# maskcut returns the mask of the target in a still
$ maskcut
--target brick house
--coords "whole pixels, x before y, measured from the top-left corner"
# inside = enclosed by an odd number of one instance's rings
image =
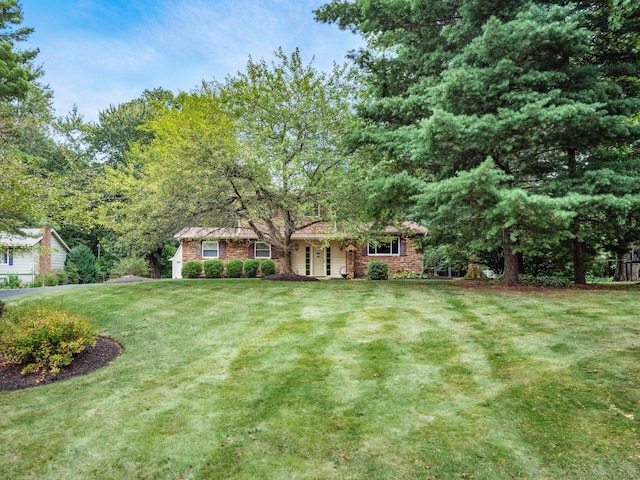
[[[7,277],[11,274],[17,275],[22,282],[34,282],[37,275],[53,270],[63,270],[69,248],[56,231],[50,228],[22,228],[23,235],[0,233],[0,279]]]
[[[426,229],[416,223],[406,222],[401,229],[387,229],[384,235],[385,242],[360,245],[335,231],[333,225],[327,222],[319,222],[296,232],[291,237],[293,250],[291,257],[292,272],[302,275],[326,278],[365,278],[367,265],[370,261],[377,260],[387,263],[390,274],[401,272],[422,272],[423,268],[422,254],[418,249],[417,242],[411,241],[426,234]],[[281,271],[277,253],[269,244],[260,241],[257,236],[251,229],[242,227],[230,228],[187,227],[173,236],[180,241],[180,245],[172,260],[172,278],[181,278],[181,269],[185,262],[192,260],[220,259],[225,261],[236,259],[244,261],[250,258],[275,260],[277,271]]]

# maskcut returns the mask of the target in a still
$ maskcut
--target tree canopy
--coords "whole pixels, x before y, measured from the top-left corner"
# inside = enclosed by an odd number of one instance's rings
[[[350,84],[343,68],[337,67],[330,73],[319,72],[310,64],[304,64],[298,51],[288,55],[279,50],[273,63],[249,59],[246,70],[224,80],[205,83],[195,92],[178,94],[173,105],[168,106],[147,124],[153,138],[148,144],[139,143],[130,157],[131,161],[145,166],[135,198],[136,205],[129,204],[122,219],[133,233],[149,227],[145,219],[162,220],[163,227],[174,234],[177,226],[198,225],[235,226],[240,222],[253,230],[260,239],[271,244],[280,255],[284,271],[290,271],[291,235],[300,229],[330,217],[351,161],[343,148],[343,137],[358,124],[352,110]]]
[[[602,169],[626,175],[630,168],[621,166],[634,160],[635,153],[619,156],[615,167],[603,160],[637,142],[640,131],[631,117],[640,110],[638,72],[640,64],[638,28],[640,19],[638,6],[626,3],[623,14],[609,1],[558,2],[526,1],[423,1],[335,0],[316,11],[317,19],[362,33],[368,45],[353,55],[369,96],[360,105],[360,114],[377,125],[357,137],[358,145],[372,145],[395,161],[395,174],[425,182],[425,196],[434,199],[432,181],[443,181],[465,171],[472,172],[488,158],[505,176],[500,187],[511,189],[522,200],[525,193],[540,202],[545,195],[558,212],[572,212],[573,219],[562,235],[550,235],[547,228],[529,230],[527,242],[522,234],[515,234],[511,222],[505,222],[501,233],[506,284],[518,283],[517,254],[534,253],[526,244],[547,244],[553,238],[558,249],[564,236],[571,241],[577,283],[585,283],[582,246],[590,227],[571,189],[550,188],[562,182],[575,182]],[[435,231],[444,218],[421,206],[433,204],[417,201],[412,214]],[[476,205],[477,214],[491,219],[493,204]],[[623,205],[629,205],[623,196],[637,191],[607,191]],[[489,224],[478,235],[482,237],[493,231]],[[453,227],[461,233],[467,227],[461,223]]]

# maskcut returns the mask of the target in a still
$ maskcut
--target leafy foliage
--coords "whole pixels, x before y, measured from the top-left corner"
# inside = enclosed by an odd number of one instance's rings
[[[78,354],[85,349],[87,344],[96,345],[96,328],[85,316],[47,306],[31,309],[9,309],[3,316],[3,321],[0,327],[0,350],[9,363],[24,365],[22,375],[48,370],[52,375],[57,374],[61,367],[68,365],[72,362],[74,354]]]
[[[198,278],[201,276],[203,267],[201,262],[197,260],[190,260],[183,265],[181,272],[183,278]]]
[[[224,264],[222,260],[214,259],[210,259],[205,261],[204,261],[203,265],[204,269],[204,274],[206,278],[221,278],[224,270]]]
[[[37,54],[39,50],[19,50],[15,48],[15,42],[25,41],[29,35],[33,32],[33,28],[25,27],[12,28],[12,26],[19,26],[23,20],[22,10],[18,0],[1,0],[0,6],[0,100],[24,98],[30,87],[30,83],[38,77],[40,73],[31,63]]]
[[[255,278],[257,275],[260,265],[260,261],[257,259],[247,259],[244,263],[244,267],[245,275],[249,278]]]
[[[262,273],[263,276],[268,276],[276,274],[276,265],[274,261],[269,259],[265,260],[260,263],[260,269]]]
[[[304,64],[298,51],[286,56],[281,50],[276,53],[277,61],[270,65],[266,62],[249,60],[246,70],[221,82],[209,82],[193,93],[182,93],[147,124],[154,137],[149,143],[137,142],[129,156],[130,163],[144,166],[144,175],[124,182],[132,188],[125,198],[136,198],[136,205],[126,205],[122,212],[128,225],[149,230],[148,225],[203,224],[220,226],[237,225],[239,220],[277,251],[285,270],[290,270],[291,236],[294,232],[330,217],[339,198],[340,185],[345,179],[350,157],[343,145],[343,138],[358,122],[353,113],[350,84],[344,68],[336,68],[328,74]]]
[[[374,211],[380,218],[395,212],[411,212],[411,205],[421,196],[414,190],[418,182],[437,183],[473,171],[488,160],[505,176],[497,181],[493,202],[486,195],[475,203],[474,214],[448,220],[449,238],[461,249],[465,240],[491,252],[497,245],[503,249],[505,284],[518,282],[517,255],[540,255],[542,249],[571,251],[577,283],[584,283],[583,243],[618,245],[639,233],[625,194],[638,196],[638,187],[620,188],[620,180],[633,178],[637,171],[637,148],[640,126],[632,117],[640,110],[639,56],[640,6],[636,1],[534,2],[476,1],[386,2],[356,0],[331,2],[316,11],[316,18],[362,34],[367,46],[353,56],[368,91],[358,112],[372,124],[357,135],[356,145],[375,150],[374,160],[385,164],[371,190]],[[435,225],[433,209],[456,210],[446,203],[456,201],[444,194],[432,202],[419,202],[413,210],[414,219]],[[594,195],[610,195],[610,210],[619,221],[607,222],[593,211]],[[597,194],[588,186],[592,177],[617,178]],[[549,209],[565,212],[555,229],[549,227]],[[541,229],[532,224],[534,212],[541,217]],[[471,223],[477,228],[476,238],[470,238]],[[427,197],[438,187],[428,186]],[[571,196],[578,192],[584,202]]]
[[[117,278],[130,275],[141,277],[150,277],[150,270],[147,262],[144,258],[134,257],[127,257],[129,258],[124,258],[116,262],[113,267],[109,271],[109,278]]]
[[[78,245],[80,246],[73,247],[68,254],[66,262],[69,262],[74,264],[78,271],[79,279],[79,283],[94,283],[96,280],[96,257],[86,245]]]
[[[370,280],[387,280],[389,277],[388,270],[388,266],[385,262],[379,261],[372,261],[367,264],[366,277]]]
[[[243,268],[243,264],[242,260],[231,260],[226,263],[226,278],[240,278],[242,274]]]
[[[0,288],[9,289],[17,289],[22,287],[22,283],[19,276],[16,274],[10,274],[3,278],[0,284]]]
[[[67,259],[64,269],[67,275],[68,283],[71,284],[78,284],[80,281],[80,275],[77,267],[74,262]]]

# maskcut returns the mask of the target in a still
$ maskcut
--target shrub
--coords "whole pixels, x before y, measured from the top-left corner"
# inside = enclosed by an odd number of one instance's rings
[[[6,303],[0,300],[0,315],[1,317],[6,307]]]
[[[147,278],[150,277],[150,269],[148,263],[144,258],[129,257],[118,260],[109,271],[109,278],[119,278],[128,275]]]
[[[226,278],[238,278],[241,276],[243,268],[243,262],[240,260],[231,260],[226,263]]]
[[[197,260],[190,260],[183,265],[181,272],[183,278],[199,278],[202,272],[202,263]]]
[[[40,275],[37,281],[35,282],[37,286],[53,286],[64,285],[68,283],[68,276],[66,272],[58,270],[51,270]]]
[[[69,282],[68,273],[64,270],[56,270],[55,273],[58,279],[58,285],[67,285]]]
[[[386,263],[381,261],[372,261],[368,263],[367,268],[366,275],[369,280],[388,280],[388,267]]]
[[[203,265],[204,267],[204,273],[206,278],[221,278],[224,268],[224,263],[220,260],[214,259],[210,259],[205,261]]]
[[[80,283],[94,283],[96,279],[96,258],[89,248],[84,245],[79,245],[72,248],[67,257],[67,262],[73,262],[77,268],[79,276]]]
[[[263,276],[267,276],[274,275],[276,272],[276,266],[274,261],[272,260],[265,260],[260,264],[260,268]]]
[[[258,270],[260,266],[260,261],[256,259],[249,259],[244,262],[244,269],[245,273],[248,278],[254,278],[257,276]]]
[[[96,327],[89,322],[87,318],[81,315],[47,306],[29,310],[24,309],[8,310],[4,316],[5,321],[0,336],[0,350],[10,364],[25,365],[21,373],[25,375],[31,373],[48,370],[52,375],[57,374],[61,367],[69,365],[73,359],[73,355],[81,352],[85,349],[87,344],[96,345]]]
[[[0,288],[7,289],[17,289],[22,287],[22,282],[17,274],[9,274],[8,276],[2,279],[2,283],[0,283]]]
[[[77,267],[73,261],[67,261],[65,265],[64,270],[66,272],[69,285],[70,284],[79,284],[79,273]]]

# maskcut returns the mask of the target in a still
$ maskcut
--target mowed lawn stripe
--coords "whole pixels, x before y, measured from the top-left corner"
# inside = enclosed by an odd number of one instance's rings
[[[121,342],[126,350],[112,365],[84,377],[43,387],[0,394],[0,478],[194,478],[326,478],[330,479],[463,478],[490,479],[639,478],[640,441],[636,419],[640,416],[640,329],[632,313],[639,305],[637,290],[504,292],[467,289],[445,283],[417,281],[280,283],[257,280],[182,281],[92,287],[49,293],[41,299],[16,297],[12,302],[55,302],[91,316],[105,334]]]

